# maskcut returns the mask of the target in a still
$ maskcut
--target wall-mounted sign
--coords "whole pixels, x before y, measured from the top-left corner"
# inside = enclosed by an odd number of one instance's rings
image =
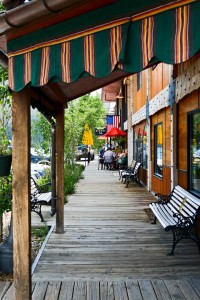
[[[105,126],[105,128],[101,127],[96,128],[94,129],[94,133],[96,136],[100,136],[106,133],[107,131]]]

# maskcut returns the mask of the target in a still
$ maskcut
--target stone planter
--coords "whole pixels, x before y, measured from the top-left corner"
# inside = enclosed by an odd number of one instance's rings
[[[3,176],[8,176],[10,174],[11,164],[12,159],[12,155],[0,155],[0,174],[1,178]]]

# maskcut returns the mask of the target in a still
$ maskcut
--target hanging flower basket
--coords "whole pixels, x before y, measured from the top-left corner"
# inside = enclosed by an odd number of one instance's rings
[[[12,159],[12,155],[0,155],[0,176],[8,176],[10,174],[11,164]]]

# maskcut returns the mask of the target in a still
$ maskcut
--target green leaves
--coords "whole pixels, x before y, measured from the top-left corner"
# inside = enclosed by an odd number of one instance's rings
[[[12,207],[12,179],[11,175],[7,177],[0,177],[0,215],[1,215],[6,211],[10,211]]]
[[[9,140],[9,134],[11,130],[11,96],[8,87],[7,78],[8,80],[8,75],[7,70],[4,70],[0,65],[0,154],[9,154],[11,151],[8,147],[10,143]]]
[[[31,139],[32,147],[39,150],[43,150],[45,154],[49,155],[51,147],[51,126],[50,124],[40,112],[36,113],[32,119],[31,124]]]
[[[65,113],[65,150],[66,156],[69,160],[73,161],[74,157],[73,158],[74,152],[74,147],[82,143],[84,128],[86,122],[94,134],[94,127],[104,127],[105,123],[104,121],[106,113],[105,109],[99,96],[92,96],[88,94],[80,98],[70,102],[68,108]],[[93,134],[94,143],[94,147],[96,147],[97,141]]]

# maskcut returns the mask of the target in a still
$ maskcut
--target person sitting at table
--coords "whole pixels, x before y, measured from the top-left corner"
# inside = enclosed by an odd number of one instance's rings
[[[114,156],[113,150],[112,152],[110,148],[108,148],[106,152],[104,154],[104,165],[106,166],[107,170],[109,169],[113,169],[113,165],[115,154]]]
[[[102,147],[102,148],[99,152],[98,167],[98,171],[99,169],[100,164],[101,166],[101,171],[103,169],[104,163],[104,159],[105,147]]]
[[[122,165],[124,165],[122,166],[127,165],[128,159],[128,151],[127,149],[123,149],[122,153],[119,154],[116,159],[116,167],[119,169]]]

